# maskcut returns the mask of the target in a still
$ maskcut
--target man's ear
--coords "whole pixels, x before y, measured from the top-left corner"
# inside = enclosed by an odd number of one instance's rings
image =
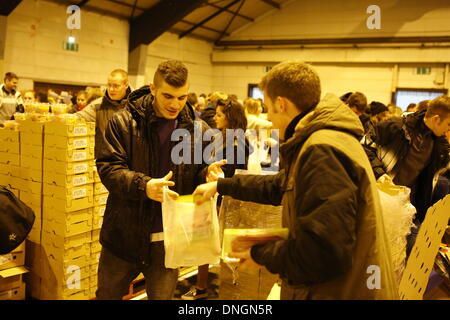
[[[286,113],[287,111],[288,106],[288,102],[286,98],[278,96],[276,99],[278,101],[279,109],[281,113]]]
[[[156,92],[156,87],[152,82],[150,85],[151,94],[154,95],[155,90]]]

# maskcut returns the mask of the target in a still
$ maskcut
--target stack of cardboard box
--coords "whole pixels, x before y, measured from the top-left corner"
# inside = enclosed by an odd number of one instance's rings
[[[44,146],[43,197],[42,250],[40,277],[41,278],[40,299],[89,299],[90,269],[90,248],[94,199],[93,195],[94,177],[93,171],[94,157],[95,125],[91,123],[75,123],[69,124],[57,122],[50,122],[45,125]]]
[[[11,129],[0,128],[0,185],[4,186],[14,193],[18,198],[20,195],[20,191],[14,187],[15,183],[15,178],[18,174],[20,167],[20,131]]]
[[[91,250],[91,257],[90,268],[91,272],[90,279],[90,286],[91,298],[95,298],[95,293],[97,289],[97,285],[98,279],[97,275],[99,259],[100,258],[101,246],[99,240],[100,230],[103,222],[103,218],[106,206],[106,203],[109,193],[105,186],[101,182],[95,166],[94,167],[94,208],[92,222],[92,231],[90,248]]]
[[[21,245],[14,250],[8,254],[4,255],[0,255],[0,300],[25,300],[25,284],[22,280],[22,275],[29,271],[24,267],[25,261],[25,246],[23,242]]]

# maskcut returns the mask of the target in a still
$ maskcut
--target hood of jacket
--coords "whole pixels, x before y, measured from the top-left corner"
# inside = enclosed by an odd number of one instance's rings
[[[150,86],[146,85],[130,93],[127,100],[127,106],[136,122],[140,122],[144,120],[149,123],[156,121],[158,118],[155,111],[153,104],[154,98],[151,94]],[[193,108],[187,101],[186,104],[179,114],[177,118],[178,121],[181,126],[191,123],[195,120],[196,116]]]
[[[358,116],[334,94],[327,94],[314,109],[302,118],[296,127],[294,136],[289,139],[281,146],[280,151],[288,158],[297,151],[310,135],[319,130],[324,129],[331,129],[346,132],[355,136],[358,140],[361,139],[364,134],[364,129]]]

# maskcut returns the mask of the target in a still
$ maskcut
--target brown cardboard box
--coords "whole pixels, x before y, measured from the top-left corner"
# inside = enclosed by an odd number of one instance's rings
[[[25,191],[22,191],[20,194],[20,200],[24,202],[27,205],[34,208],[41,208],[42,204],[42,197],[41,193],[39,193],[37,194]]]
[[[68,124],[56,122],[51,122],[46,125],[45,132],[46,135],[51,135],[69,137],[78,137],[91,136],[95,136],[95,123],[93,122],[82,123],[82,122],[74,124]]]
[[[81,234],[89,233],[92,229],[92,221],[88,220],[71,223],[67,220],[64,224],[56,220],[50,220],[44,219],[42,226],[43,231],[65,238]]]
[[[36,218],[34,222],[33,226],[30,232],[27,237],[28,240],[37,244],[40,244],[41,242],[42,223],[42,220],[37,218]]]
[[[25,265],[30,272],[36,275],[40,275],[42,271],[41,269],[43,260],[42,258],[44,253],[43,252],[42,246],[41,244],[27,239],[25,242],[26,248]]]
[[[43,136],[38,134],[34,134],[29,132],[21,132],[21,144],[36,146],[43,146]]]
[[[26,268],[22,266],[23,267],[16,267],[3,270],[0,271],[0,292],[10,290],[15,288],[20,287],[20,286],[22,282],[22,276],[23,274],[29,272]]]
[[[61,149],[81,149],[89,147],[95,147],[95,137],[93,136],[74,137],[70,137],[51,135],[46,134],[44,138],[46,148],[47,147],[55,147]]]
[[[21,158],[19,154],[15,154],[11,153],[0,152],[0,164],[10,164],[16,166],[20,166],[21,164]]]
[[[78,248],[85,245],[89,246],[89,251],[88,256],[90,252],[90,232],[83,233],[67,237],[55,234],[54,232],[49,232],[43,229],[42,236],[42,245],[45,249],[57,247],[64,251],[68,251],[72,248]]]
[[[17,171],[19,175],[17,176],[22,178],[25,180],[42,183],[43,179],[43,172],[42,170],[34,169],[30,168],[20,167],[21,168]],[[13,174],[12,174],[13,176],[15,175]]]
[[[22,143],[21,146],[21,153],[20,153],[22,156],[26,156],[36,158],[42,161],[43,155],[43,146],[36,146]]]
[[[91,242],[91,246],[90,250],[91,256],[92,256],[97,253],[100,253],[102,248],[102,247],[99,241],[93,241],[95,242]]]
[[[21,121],[19,131],[22,133],[28,133],[37,134],[37,135],[42,137],[42,135],[44,131],[44,126],[48,123],[50,122],[46,121],[38,121],[24,120],[26,121]]]
[[[43,246],[46,256],[50,257],[51,256],[54,260],[61,261],[69,260],[78,258],[84,256],[89,256],[90,252],[90,244],[88,243],[84,244],[80,246],[76,247],[65,248],[64,244],[52,242],[53,243],[45,242],[43,236]]]
[[[98,241],[99,241],[100,235],[100,231],[98,228],[97,230],[93,230],[91,233],[91,242]]]
[[[23,266],[25,262],[25,243],[23,243],[20,245],[14,250],[8,254],[4,255],[0,255],[0,270],[3,270],[15,267]]]
[[[62,149],[54,147],[44,147],[44,158],[46,159],[59,161],[64,162],[78,162],[92,160],[95,158],[94,153],[94,147],[90,147],[82,149]]]
[[[103,222],[103,217],[93,217],[92,220],[92,230],[94,230],[101,229]]]
[[[0,152],[5,153],[20,154],[20,144],[16,142],[6,141],[6,142],[4,141],[0,143]]]
[[[58,211],[56,210],[48,210],[45,208],[44,212],[45,220],[54,221],[59,223],[68,225],[86,221],[91,220],[93,215],[93,207],[85,209],[71,212]]]
[[[44,171],[49,172],[54,172],[60,174],[71,175],[84,173],[93,172],[93,168],[95,167],[95,161],[91,160],[83,162],[66,162],[58,161],[54,160],[44,159]]]
[[[55,185],[67,188],[76,187],[88,184],[92,184],[94,181],[94,177],[93,172],[89,172],[80,174],[72,175],[67,175],[64,173],[60,173],[50,172],[44,171],[43,179],[45,183],[50,184],[55,184]]]
[[[2,128],[0,128],[0,141],[5,142],[13,142],[19,144],[20,142],[20,132],[18,131]]]
[[[60,199],[53,197],[43,196],[43,202],[44,212],[46,209],[53,210],[69,212],[77,211],[93,207],[93,198],[91,194],[86,197],[77,199]]]
[[[24,168],[28,168],[42,171],[43,167],[43,162],[42,158],[35,157],[23,155],[21,155],[20,158],[20,165]]]
[[[26,180],[22,178],[12,177],[11,180],[11,185],[15,188],[20,190],[38,195],[38,194],[42,194],[42,183],[29,180]]]
[[[54,259],[54,258],[50,256],[45,258],[45,261],[42,273],[41,273],[43,281],[47,284],[56,284],[63,287],[70,283],[76,282],[86,278],[90,278],[90,266],[86,257],[86,256],[79,257],[74,259],[63,261],[59,261]]]
[[[90,184],[79,187],[67,188],[57,186],[44,183],[43,186],[43,192],[44,196],[43,201],[43,207],[48,209],[53,210],[68,212],[76,211],[85,209],[89,208],[93,206],[93,184]]]
[[[45,285],[42,286],[40,299],[43,300],[89,300],[90,296],[90,290],[88,287],[89,283],[89,279],[87,278],[82,280],[79,287],[84,289],[68,289],[64,287],[53,287],[49,288]]]
[[[107,204],[107,201],[109,194],[101,194],[99,195],[94,195],[94,206],[102,206]]]
[[[94,276],[98,274],[98,263],[93,263],[95,264],[90,264],[90,276]]]
[[[100,206],[95,206],[93,209],[93,217],[103,217],[106,209],[106,206],[104,205]]]
[[[96,182],[95,184],[94,182],[94,195],[109,194],[109,192],[107,188],[100,182]]]
[[[63,187],[45,183],[43,185],[43,195],[45,196],[52,197],[65,200],[73,200],[86,197],[92,197],[93,193],[93,184],[91,184],[75,187]]]
[[[100,177],[99,177],[96,165],[93,166],[94,174],[94,182],[96,183],[100,183],[101,181]]]
[[[19,287],[14,288],[9,290],[0,292],[0,300],[25,300],[25,284],[22,282]]]

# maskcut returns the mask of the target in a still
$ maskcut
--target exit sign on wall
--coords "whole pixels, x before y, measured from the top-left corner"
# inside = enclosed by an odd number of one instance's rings
[[[416,70],[416,74],[421,75],[427,75],[431,74],[431,67],[417,67]]]

